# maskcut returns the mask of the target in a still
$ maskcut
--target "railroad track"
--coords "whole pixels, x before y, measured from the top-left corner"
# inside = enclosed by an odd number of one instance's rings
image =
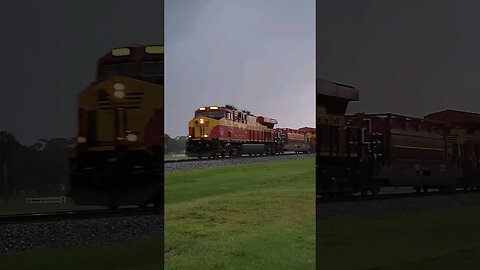
[[[191,158],[176,160],[165,160],[164,163],[171,163],[192,162],[207,162],[215,160],[237,159],[248,158],[263,157],[267,158],[268,157],[283,156],[304,155],[311,155],[315,153],[307,153],[309,154],[302,153],[298,153],[289,152],[279,155],[257,155],[247,156],[249,155],[237,156],[231,157],[227,156],[223,158],[220,157],[216,158],[205,158],[201,159],[195,158]]]
[[[344,196],[340,197],[335,197],[323,198],[317,195],[317,203],[321,204],[338,203],[345,202],[368,201],[374,201],[389,200],[407,198],[414,198],[434,196],[453,196],[457,195],[466,194],[479,193],[479,190],[458,190],[453,193],[442,193],[438,191],[420,192],[414,192],[416,191],[410,192],[400,193],[380,194],[363,196],[359,195]]]
[[[71,220],[89,219],[113,217],[138,216],[155,215],[163,215],[163,209],[155,207],[137,208],[139,207],[133,207],[129,208],[120,208],[115,210],[103,209],[90,210],[70,211],[53,212],[33,213],[16,214],[0,215],[0,224],[25,223],[33,223],[54,221]]]

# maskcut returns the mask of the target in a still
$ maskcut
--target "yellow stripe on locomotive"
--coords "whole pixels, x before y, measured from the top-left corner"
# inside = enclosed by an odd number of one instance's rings
[[[132,78],[120,76],[116,76],[91,85],[79,94],[79,132],[78,143],[95,150],[95,147],[123,144],[134,146],[157,144],[161,144],[161,130],[156,128],[152,121],[156,121],[157,125],[163,123],[163,119],[158,119],[163,117],[163,86],[156,84]]]

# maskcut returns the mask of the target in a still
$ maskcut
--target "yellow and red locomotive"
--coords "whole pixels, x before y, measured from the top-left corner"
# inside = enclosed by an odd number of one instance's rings
[[[78,131],[75,155],[71,160],[71,181],[69,194],[77,205],[103,205],[115,208],[120,205],[145,205],[151,203],[163,206],[163,176],[164,92],[163,88],[164,76],[164,45],[138,45],[113,49],[98,60],[96,81],[78,94]]]
[[[278,134],[274,130],[274,125],[278,123],[276,119],[260,116],[256,116],[247,111],[239,111],[233,106],[225,105],[227,106],[211,106],[198,108],[195,112],[195,117],[189,121],[189,133],[186,148],[186,154],[190,157],[197,157],[236,156],[244,154],[274,154],[279,152],[278,143],[279,139]]]
[[[189,123],[189,132],[186,149],[187,156],[192,157],[197,157],[238,156],[243,154],[256,155],[263,155],[282,154],[285,152],[309,153],[315,151],[315,147],[316,137],[315,128],[306,127],[298,129],[284,128],[274,128],[278,123],[276,119],[260,116],[256,116],[247,111],[239,111],[233,106],[227,105],[225,106],[211,106],[198,108],[195,112],[195,117]]]

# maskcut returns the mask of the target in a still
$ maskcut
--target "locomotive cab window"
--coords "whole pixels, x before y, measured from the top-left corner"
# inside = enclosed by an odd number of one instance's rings
[[[224,117],[224,111],[214,110],[216,111],[200,111],[195,113],[195,117],[206,117],[218,120]]]
[[[97,75],[98,79],[103,79],[111,76],[126,75],[130,75],[137,74],[138,72],[138,68],[136,64],[134,63],[123,63],[119,64],[110,64],[99,66]]]
[[[142,62],[140,66],[140,74],[143,76],[151,77],[152,76],[163,76],[164,72],[164,63],[162,62]]]

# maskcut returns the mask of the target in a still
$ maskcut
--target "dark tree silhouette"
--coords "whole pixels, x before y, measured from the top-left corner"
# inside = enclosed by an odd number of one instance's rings
[[[8,163],[12,160],[14,153],[20,146],[20,144],[13,135],[6,131],[0,131],[0,160],[2,167],[3,184],[4,200],[5,204],[8,204],[8,170],[7,172]]]
[[[183,153],[185,152],[187,137],[185,136],[178,136],[174,138],[172,138],[167,134],[164,135],[165,141],[164,139],[165,149],[165,153],[170,154],[178,154]]]

